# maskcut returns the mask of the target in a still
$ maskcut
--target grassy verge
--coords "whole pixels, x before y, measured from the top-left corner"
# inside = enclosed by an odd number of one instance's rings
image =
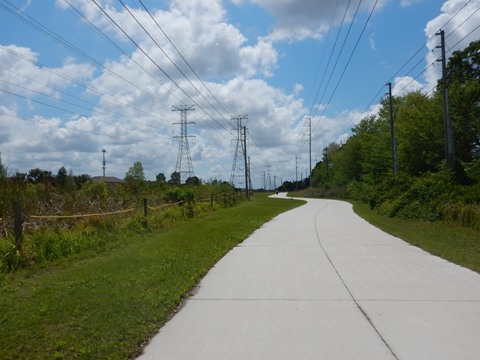
[[[301,202],[255,196],[252,201],[242,203],[236,207],[219,210],[201,217],[183,222],[166,230],[136,235],[118,243],[122,245],[94,257],[55,263],[42,269],[20,271],[0,278],[0,353],[2,359],[42,359],[51,358],[124,359],[133,357],[141,352],[141,346],[168,317],[204,274],[227,252],[265,222],[280,213],[302,204]]]
[[[411,244],[419,247],[431,253],[457,264],[471,269],[480,273],[480,231],[455,225],[451,225],[440,222],[429,222],[418,220],[406,220],[398,218],[391,218],[378,214],[374,211],[371,211],[368,205],[357,202],[353,202],[354,211],[360,216],[372,224],[380,228],[386,232],[398,237]]]

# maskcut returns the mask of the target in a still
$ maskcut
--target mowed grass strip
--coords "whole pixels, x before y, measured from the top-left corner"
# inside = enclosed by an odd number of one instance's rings
[[[436,255],[452,262],[480,273],[480,231],[455,225],[448,224],[441,222],[429,222],[418,220],[409,220],[397,218],[391,218],[378,214],[370,209],[367,204],[356,202],[352,202],[354,211],[366,220],[384,231],[397,237],[432,254]]]
[[[301,201],[268,198],[257,194],[251,201],[246,201],[235,207],[216,211],[202,217],[182,222],[168,230],[132,236],[120,246],[96,257],[57,264],[33,272],[22,271],[0,279],[0,359],[55,359],[68,358],[103,359],[124,359],[131,358],[141,353],[141,345],[166,321],[182,300],[211,267],[231,249],[264,223],[280,213],[301,205]]]

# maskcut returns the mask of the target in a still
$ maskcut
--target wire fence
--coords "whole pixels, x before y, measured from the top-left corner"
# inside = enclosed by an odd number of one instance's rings
[[[100,217],[106,217],[115,215],[131,213],[139,209],[134,207],[118,210],[106,212],[99,212],[83,214],[55,215],[33,215],[25,214],[20,201],[15,201],[13,208],[13,229],[16,245],[16,249],[21,253],[24,228],[26,221],[31,219],[54,220],[76,219]],[[192,213],[192,207],[194,202],[210,202],[211,206],[222,201],[225,207],[232,200],[231,197],[224,193],[222,197],[216,197],[212,194],[207,198],[194,199],[188,195],[186,200],[180,200],[180,201],[153,206],[149,205],[147,198],[143,198],[143,214],[146,219],[150,212],[159,211],[174,206],[180,206],[184,204],[187,204],[190,213]],[[239,194],[234,195],[234,202],[239,195]]]

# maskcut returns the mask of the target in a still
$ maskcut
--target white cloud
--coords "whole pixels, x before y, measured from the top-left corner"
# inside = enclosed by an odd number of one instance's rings
[[[394,83],[392,88],[392,92],[393,96],[402,96],[407,94],[411,92],[418,91],[423,89],[423,85],[419,82],[414,79],[414,78],[407,76],[403,77],[397,77],[394,79]]]
[[[298,96],[303,90],[304,89],[303,85],[296,83],[294,85],[294,94]]]
[[[402,7],[408,7],[420,2],[424,1],[422,0],[401,0],[400,5]]]
[[[334,1],[328,0],[320,0],[316,1],[306,0],[248,0],[266,9],[277,21],[273,31],[268,38],[273,41],[294,40],[302,40],[308,38],[321,39],[328,30],[333,19],[333,25],[340,25],[349,1],[345,0]],[[351,21],[358,3],[357,1],[352,1],[348,9],[346,18],[347,24]],[[360,9],[365,12],[370,12],[376,0],[368,0],[362,2]],[[376,6],[377,12],[390,0],[379,0]]]
[[[67,59],[62,67],[49,69],[36,64],[39,58],[39,54],[28,48],[11,45],[0,47],[0,62],[3,66],[0,69],[0,79],[6,86],[1,87],[16,93],[21,93],[24,95],[32,96],[35,91],[51,95],[57,92],[51,88],[65,88],[73,84],[72,78],[81,81],[88,80],[92,75],[94,70],[93,66],[74,63],[71,59]],[[31,91],[25,90],[30,89]]]
[[[372,33],[369,38],[369,44],[370,48],[374,51],[376,50],[375,43],[375,33]]]
[[[441,77],[441,64],[436,61],[441,58],[441,50],[437,48],[440,42],[440,36],[435,35],[442,29],[445,31],[445,39],[447,52],[446,56],[447,58],[451,55],[453,51],[464,49],[472,41],[480,39],[480,28],[473,31],[480,23],[480,0],[471,0],[469,3],[468,0],[446,0],[442,7],[440,15],[428,22],[425,29],[425,33],[428,39],[432,38],[427,44],[428,49],[430,50],[426,58],[428,67],[425,76],[426,84],[425,89],[428,91],[434,88]]]

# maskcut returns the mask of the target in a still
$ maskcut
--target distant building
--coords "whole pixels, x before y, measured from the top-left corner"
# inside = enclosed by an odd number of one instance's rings
[[[96,177],[92,177],[91,180],[93,182],[104,182],[108,184],[113,185],[121,184],[125,183],[125,181],[121,179],[115,177],[107,176],[106,177],[100,176],[94,176]]]

